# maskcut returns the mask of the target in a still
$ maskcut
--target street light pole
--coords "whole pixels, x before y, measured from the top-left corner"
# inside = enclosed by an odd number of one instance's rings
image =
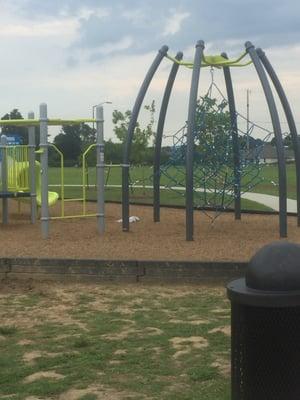
[[[95,119],[95,111],[96,107],[106,104],[112,104],[112,102],[110,101],[105,101],[101,102],[98,104],[92,106],[92,118]],[[95,124],[93,121],[93,131],[95,128]]]

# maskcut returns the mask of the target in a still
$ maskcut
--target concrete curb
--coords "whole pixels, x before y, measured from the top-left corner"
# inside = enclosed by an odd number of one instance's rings
[[[195,283],[219,281],[226,281],[243,276],[247,262],[234,262],[168,261],[124,260],[69,259],[49,259],[27,258],[0,258],[0,278],[5,279],[19,279],[48,280],[85,282],[128,282],[163,283],[167,282],[180,283]]]

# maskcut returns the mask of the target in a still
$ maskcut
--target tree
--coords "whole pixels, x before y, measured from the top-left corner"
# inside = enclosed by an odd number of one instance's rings
[[[140,124],[137,122],[134,132],[132,144],[132,161],[139,164],[145,161],[145,157],[147,148],[151,139],[154,138],[154,133],[153,128],[154,122],[155,104],[154,100],[150,105],[147,105],[143,108],[149,112],[149,121],[146,127],[142,128]],[[113,115],[114,132],[119,140],[124,143],[126,138],[129,124],[132,113],[129,109],[123,113],[117,110],[114,110]]]
[[[293,142],[292,138],[291,133],[288,133],[285,137],[284,135],[283,142],[284,146],[286,146],[290,149],[293,149]],[[276,146],[276,140],[275,136],[274,136],[271,141],[270,143],[274,146]]]
[[[84,123],[76,125],[66,125],[62,127],[60,133],[55,137],[53,142],[64,155],[65,165],[69,166],[81,163],[81,154],[87,149],[89,145],[95,143],[96,139],[96,129],[92,128],[88,125]],[[59,160],[57,156],[53,153],[51,156],[51,161],[52,165],[57,165]],[[94,159],[94,157],[90,155],[90,159]]]
[[[198,156],[200,159],[199,161],[204,165],[210,166],[215,169],[219,168],[224,164],[230,165],[233,161],[232,130],[230,115],[229,111],[226,110],[227,104],[226,100],[222,100],[219,104],[217,100],[206,95],[198,100],[196,112],[195,141]]]
[[[88,125],[84,123],[79,125],[73,126],[74,130],[74,133],[80,137],[82,142],[82,151],[83,151],[90,145],[95,143],[96,141],[96,129],[92,128]]]
[[[28,143],[28,128],[26,127],[14,126],[6,126],[2,127],[2,134],[9,136],[12,135],[17,135],[21,137],[22,139],[22,144],[27,145]],[[7,113],[0,119],[5,120],[20,119],[24,119],[22,115],[19,111],[18,109],[14,109],[8,113]],[[39,143],[39,127],[35,127],[35,140],[37,146]]]
[[[80,134],[80,129],[76,126],[70,125],[66,125],[61,128],[61,132],[54,138],[54,143],[57,147],[63,154],[66,167],[79,163],[79,157],[82,151],[82,140]]]
[[[118,164],[122,163],[122,144],[120,143],[113,143],[111,139],[109,139],[109,140],[105,142],[105,159],[106,163]]]

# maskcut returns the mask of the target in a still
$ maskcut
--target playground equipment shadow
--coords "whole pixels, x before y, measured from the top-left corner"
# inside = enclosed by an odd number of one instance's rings
[[[9,225],[0,224],[1,258],[17,257],[118,260],[204,261],[248,261],[257,250],[264,245],[278,239],[278,215],[268,215],[243,214],[241,221],[235,221],[233,213],[225,213],[220,216],[212,223],[211,219],[201,211],[195,212],[195,233],[193,242],[185,242],[185,212],[181,209],[162,208],[161,213],[161,223],[152,222],[152,207],[142,206],[131,206],[130,215],[138,216],[141,220],[130,225],[130,232],[124,233],[118,221],[121,217],[121,204],[106,204],[106,232],[102,237],[97,234],[96,217],[58,220],[50,221],[50,237],[47,241],[41,238],[40,222],[34,225],[30,224],[29,205],[22,205],[22,213],[18,214],[16,202],[11,201],[9,205],[10,211]],[[300,243],[300,230],[297,226],[296,217],[288,217],[288,240]],[[69,203],[65,212],[71,215],[77,214],[81,208],[80,203]],[[51,209],[52,216],[58,215],[60,211],[60,203]],[[87,211],[93,213],[96,207],[95,203],[88,203]]]

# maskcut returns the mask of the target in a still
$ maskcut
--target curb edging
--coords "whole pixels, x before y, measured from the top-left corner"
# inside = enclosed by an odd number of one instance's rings
[[[46,280],[98,282],[117,282],[162,283],[166,282],[183,283],[198,283],[212,281],[225,281],[243,276],[248,262],[223,261],[225,262],[209,261],[158,261],[136,260],[108,260],[86,259],[11,258],[0,258],[0,277],[8,279],[12,278],[21,279]]]

